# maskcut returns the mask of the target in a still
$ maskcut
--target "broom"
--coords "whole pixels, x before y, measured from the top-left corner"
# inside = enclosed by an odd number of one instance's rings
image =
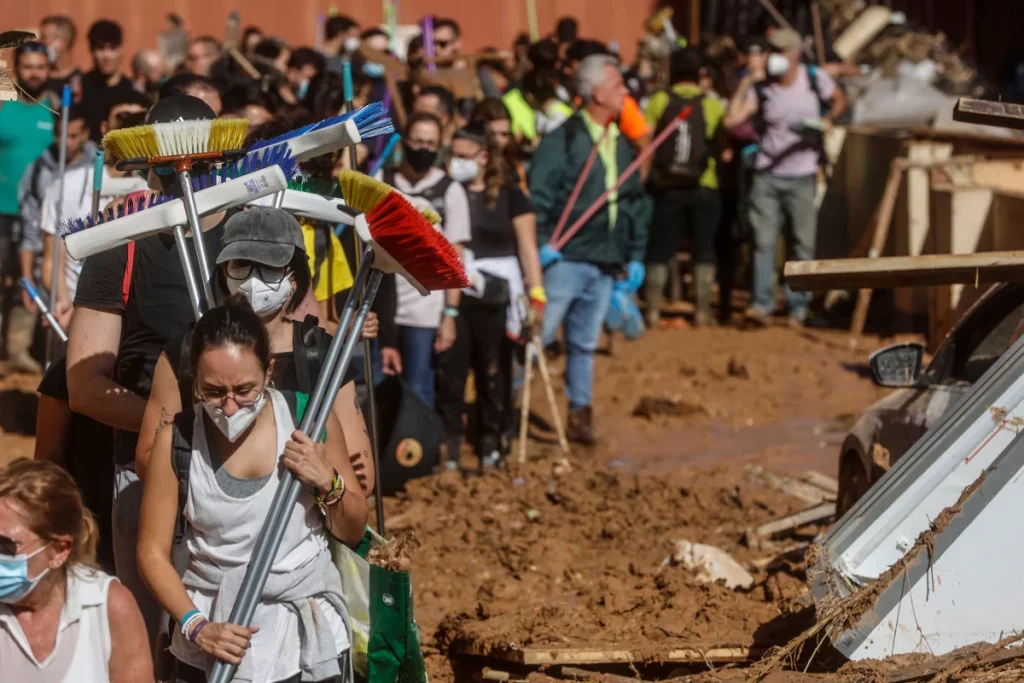
[[[339,173],[338,179],[343,197],[348,205],[360,212],[367,213],[377,206],[390,194],[395,193],[409,199],[392,186],[356,171],[345,170]],[[418,210],[431,225],[437,225],[441,223],[441,218],[437,211],[425,207]]]
[[[336,150],[354,145],[365,139],[393,133],[394,128],[382,104],[378,102],[316,123],[305,126],[268,140],[257,141],[250,148],[250,153],[278,145],[286,145],[296,161],[301,162]]]
[[[29,296],[48,322],[53,331],[61,341],[66,343],[68,340],[67,334],[58,322],[38,292],[26,276],[20,279],[20,285]]]
[[[201,119],[150,124],[112,131],[103,137],[104,152],[117,159],[117,170],[139,170],[153,168],[159,174],[165,174],[169,168],[177,177],[189,226],[192,233],[202,279],[201,285],[207,303],[212,302],[211,275],[195,201],[191,174],[196,163],[215,163],[240,157],[244,154],[243,146],[249,122],[244,119],[213,120]],[[174,227],[174,235],[182,260],[190,295],[199,292],[196,275],[189,258],[183,228],[179,225]],[[197,295],[192,301],[195,311],[205,310]]]
[[[306,435],[322,435],[378,287],[385,273],[403,274],[420,292],[468,286],[468,280],[457,253],[447,240],[404,199],[393,192],[367,214],[357,217],[355,229],[367,246],[353,286],[353,291],[342,313],[338,332],[332,341],[300,427]],[[302,485],[290,472],[285,471],[256,544],[238,595],[232,608],[230,623],[247,626],[251,621],[282,540],[288,514],[293,509]],[[222,660],[216,660],[209,679],[210,683],[227,683],[234,675],[235,667]],[[357,294],[361,290],[363,294],[361,305]]]

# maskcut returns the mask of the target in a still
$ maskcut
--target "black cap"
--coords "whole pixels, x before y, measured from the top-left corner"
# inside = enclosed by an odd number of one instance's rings
[[[217,264],[221,264],[234,260],[250,261],[275,268],[283,268],[291,261],[296,249],[306,253],[305,244],[301,228],[297,220],[284,210],[266,207],[253,207],[234,215],[225,224],[222,240],[223,247],[217,258]]]
[[[209,105],[199,98],[187,95],[174,95],[160,100],[150,108],[146,118],[146,124],[165,123],[179,121],[206,120],[212,120],[216,118],[216,114]]]

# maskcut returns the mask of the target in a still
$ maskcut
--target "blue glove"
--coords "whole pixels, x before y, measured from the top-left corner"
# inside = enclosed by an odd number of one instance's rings
[[[646,270],[644,264],[638,261],[630,261],[627,267],[627,277],[626,281],[630,292],[637,292],[645,280]]]
[[[539,253],[540,262],[542,269],[546,269],[555,262],[562,260],[562,254],[547,243],[540,248]]]
[[[621,330],[624,324],[625,312],[625,306],[628,299],[628,294],[617,288],[612,291],[610,303],[607,311],[604,323],[608,329],[614,331]]]
[[[634,297],[630,296],[625,300],[625,307],[623,312],[622,331],[625,337],[629,340],[634,340],[642,336],[645,331],[645,327],[642,315],[635,301]]]

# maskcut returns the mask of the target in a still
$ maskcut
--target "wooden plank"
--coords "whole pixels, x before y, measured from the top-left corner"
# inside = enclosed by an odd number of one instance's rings
[[[814,485],[772,473],[757,466],[748,466],[745,471],[748,477],[766,486],[798,498],[811,505],[816,505],[826,502],[834,501],[837,496]]]
[[[1024,251],[952,254],[932,254],[910,257],[865,258],[794,262],[787,262],[784,271],[788,285],[795,291],[868,288],[879,289],[901,287],[1024,281]]]
[[[954,121],[1019,130],[1024,130],[1024,105],[1002,102],[981,100],[961,97],[955,106],[953,116]]]
[[[838,495],[838,481],[834,478],[816,471],[806,471],[802,478],[806,482],[833,494]]]
[[[768,537],[780,532],[795,529],[816,522],[833,517],[836,512],[836,504],[831,502],[822,504],[769,522],[758,527],[755,532],[758,537]]]
[[[539,647],[494,649],[481,647],[473,643],[462,643],[455,646],[454,650],[457,654],[479,656],[516,663],[524,666],[625,664],[652,661],[679,663],[733,663],[751,661],[762,656],[767,649],[760,647],[752,647],[696,643],[686,644],[667,650],[660,651],[648,649],[637,651],[609,648],[543,648]]]

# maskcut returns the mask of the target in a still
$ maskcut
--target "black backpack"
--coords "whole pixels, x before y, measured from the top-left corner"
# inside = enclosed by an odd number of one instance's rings
[[[707,136],[707,127],[703,103],[704,96],[685,98],[673,93],[669,93],[669,103],[657,125],[656,134],[660,134],[670,126],[675,126],[675,130],[654,154],[654,167],[660,187],[696,187],[707,169],[711,154],[711,146]],[[678,116],[688,107],[692,107],[692,111],[685,120],[677,121]]]

